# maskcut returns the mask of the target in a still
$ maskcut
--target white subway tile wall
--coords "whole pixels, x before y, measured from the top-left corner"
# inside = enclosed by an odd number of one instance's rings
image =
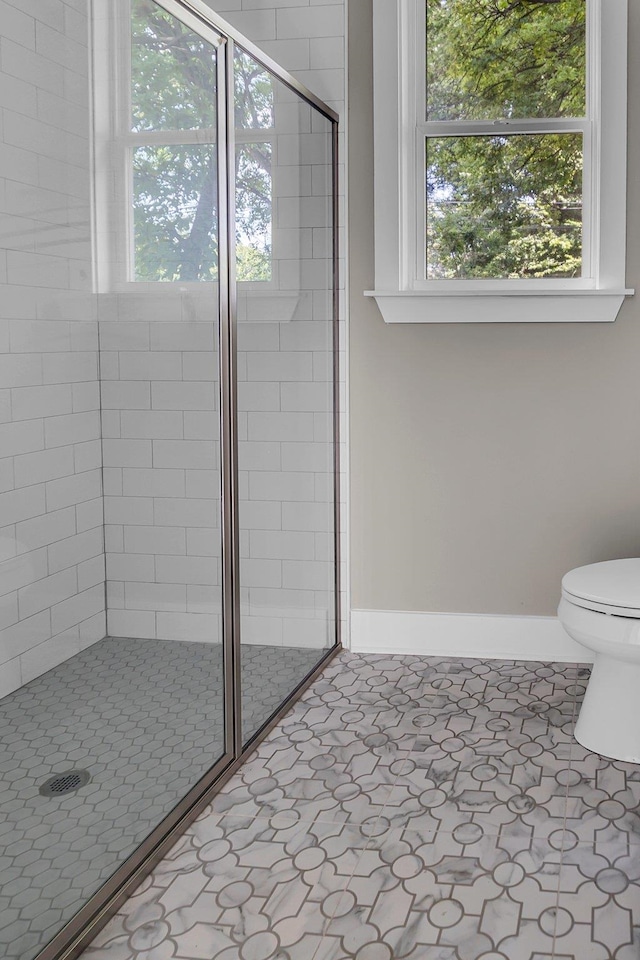
[[[84,4],[75,10],[62,0],[22,3],[0,0],[0,443],[0,696],[7,694],[105,635],[104,563],[96,304],[92,294],[88,27]]]
[[[100,342],[110,361],[102,367],[103,445],[105,496],[105,531],[108,592],[108,632],[115,636],[213,642],[221,640],[218,358],[215,352],[217,303],[215,285],[207,284],[187,292],[172,284],[165,287],[160,312],[156,292],[130,284],[101,305]],[[189,595],[190,587],[208,588],[209,592]]]

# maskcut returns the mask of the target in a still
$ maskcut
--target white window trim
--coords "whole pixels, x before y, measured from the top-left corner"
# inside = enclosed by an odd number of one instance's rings
[[[422,198],[416,195],[424,176],[418,162],[416,115],[420,117],[420,95],[416,80],[416,44],[424,42],[419,23],[425,0],[373,0],[374,36],[375,285],[375,289],[364,294],[375,298],[386,322],[614,322],[625,297],[635,292],[625,287],[626,215],[627,4],[627,0],[588,0],[589,117],[586,125],[585,152],[592,143],[585,186],[586,207],[591,209],[587,231],[591,277],[572,279],[510,280],[427,280],[417,278],[417,264],[420,251]]]

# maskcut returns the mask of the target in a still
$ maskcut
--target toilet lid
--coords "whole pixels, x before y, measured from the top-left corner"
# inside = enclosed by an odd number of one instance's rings
[[[569,571],[562,580],[562,588],[568,599],[574,598],[582,606],[594,605],[594,609],[600,609],[604,606],[610,608],[620,608],[620,615],[640,617],[640,557],[602,562],[583,566]]]

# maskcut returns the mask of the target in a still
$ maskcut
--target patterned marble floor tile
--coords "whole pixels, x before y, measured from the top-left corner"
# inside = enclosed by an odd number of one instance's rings
[[[378,721],[401,725],[413,732],[437,722],[451,724],[493,724],[496,731],[501,723],[539,719],[557,731],[558,738],[570,739],[572,730],[561,731],[572,723],[575,688],[575,666],[566,664],[516,663],[504,661],[458,661],[442,658],[429,662],[422,659],[408,665],[402,662],[412,658],[388,658],[372,663],[368,674],[364,667],[358,675],[347,669],[322,678],[307,695],[309,703],[334,709],[351,707],[376,717]]]
[[[554,673],[550,677],[537,675],[547,672],[541,669],[537,671],[520,670],[512,679],[493,671],[485,675],[464,677],[454,674],[441,677],[434,697],[429,702],[431,711],[443,718],[450,717],[485,723],[501,721],[543,720],[551,727],[561,729],[574,718],[574,693],[576,686],[573,675]]]
[[[552,957],[557,908],[560,853],[544,841],[530,841],[514,854],[496,838],[465,830],[453,835],[441,833],[434,841],[420,831],[394,830],[369,845],[359,862],[325,934],[320,956],[325,960],[395,960],[480,960],[527,960]]]
[[[370,838],[352,825],[322,823],[302,824],[281,816],[270,821],[230,816],[208,815],[199,818],[173,852],[173,863],[151,877],[84,953],[85,960],[167,960],[174,957],[189,960],[268,960],[310,960],[316,952],[323,932]]]
[[[401,713],[411,709],[420,709],[424,707],[429,694],[419,677],[406,675],[395,680],[385,680],[381,677],[370,680],[357,679],[349,683],[326,680],[314,687],[313,695],[300,702],[320,706],[325,706],[333,709],[342,708],[356,708],[377,711],[398,709]]]
[[[625,843],[640,845],[640,765],[607,759],[591,752],[576,743],[572,750],[567,799],[567,825],[582,842],[592,842],[601,837],[613,837],[620,834]]]
[[[363,742],[371,731],[384,730],[388,742],[399,748],[406,749],[411,747],[416,734],[404,725],[402,712],[378,708],[369,708],[350,703],[341,707],[319,706],[303,703],[294,706],[279,726],[259,748],[263,753],[275,739],[292,737],[298,743],[304,742],[322,744],[336,732],[341,733],[345,732]]]
[[[320,681],[304,695],[303,700],[317,705],[321,704],[335,708],[349,705],[363,709],[397,709],[403,713],[413,709],[422,709],[433,695],[437,693],[439,684],[454,661],[445,658],[385,657],[362,662],[355,670],[351,666],[352,661],[343,664],[343,670],[338,669],[341,661],[333,665],[333,671],[325,671]]]
[[[214,799],[212,807],[215,812],[234,812],[253,817],[270,816],[278,811],[289,810],[308,821],[319,819],[353,823],[369,822],[381,814],[395,781],[404,768],[416,736],[400,728],[372,723],[370,716],[358,711],[335,711],[305,703],[294,709],[229,782],[222,793]]]
[[[363,823],[372,822],[381,814],[399,770],[394,764],[382,766],[375,777],[360,773],[356,765],[336,762],[329,753],[306,760],[292,753],[291,764],[284,768],[280,765],[285,759],[277,756],[274,761],[257,758],[248,761],[228,783],[224,791],[213,799],[211,809],[216,813],[234,812],[244,816],[265,818],[287,811],[306,821],[324,820],[340,822]],[[399,763],[404,763],[408,754],[406,751]]]
[[[503,660],[493,659],[481,660],[473,658],[457,658],[449,660],[449,665],[446,672],[451,677],[467,678],[472,677],[501,677],[506,680],[514,680],[519,683],[524,681],[547,680],[551,678],[559,678],[561,683],[563,678],[568,676],[575,677],[577,664],[573,663],[559,662],[523,661]]]
[[[640,768],[593,756],[571,740],[575,709],[583,695],[589,668],[572,665],[341,654],[236,774],[99,938],[84,960],[552,960],[640,960],[640,806]]]
[[[376,725],[391,733],[396,740],[402,735],[410,735],[414,737],[433,722],[429,698],[425,697],[419,701],[408,699],[407,702],[390,704],[386,702],[369,703],[346,701],[330,707],[335,717],[339,717],[344,728],[353,726],[359,727],[363,724]],[[309,706],[310,710],[320,711],[329,707]]]
[[[476,823],[487,832],[495,834],[508,827],[514,831],[520,823],[525,830],[546,837],[564,817],[569,770],[570,745],[562,739],[558,743],[546,723],[538,718],[514,723],[494,731],[481,724],[477,729],[451,730],[446,727],[430,728],[417,737],[407,764],[395,782],[383,814],[393,826],[423,826],[435,831],[441,829],[449,833],[463,823]]]
[[[279,733],[279,743],[284,742],[291,734],[299,744],[304,740],[310,749],[315,749],[323,745],[321,752],[326,752],[326,746],[333,750],[332,740],[339,736],[352,738],[352,761],[358,760],[362,769],[363,761],[376,766],[390,764],[404,752],[411,750],[426,718],[421,712],[411,711],[404,713],[401,709],[355,705],[332,709],[299,703],[287,716]],[[271,744],[265,742],[263,754],[270,749]]]
[[[445,657],[409,655],[366,654],[343,650],[323,673],[323,677],[330,677],[337,673],[348,671],[358,677],[366,678],[378,675],[386,677],[391,673],[400,669],[404,672],[415,673],[422,671],[436,671],[440,673],[448,672],[451,666],[459,662],[452,658]]]
[[[456,735],[471,734],[496,740],[520,735],[532,740],[539,739],[546,749],[561,743],[569,744],[574,741],[570,728],[573,720],[573,714],[568,710],[550,717],[537,715],[529,710],[518,706],[513,698],[508,701],[510,708],[503,711],[493,711],[485,706],[469,703],[456,704],[453,710],[450,703],[442,704],[441,698],[435,698],[428,710],[428,715],[423,718],[421,724],[423,733],[430,735],[439,730],[448,730]]]
[[[570,957],[576,960],[637,960],[640,954],[640,846],[621,843],[619,838],[599,839],[594,843],[580,844],[572,840],[562,859],[556,947],[557,957]]]

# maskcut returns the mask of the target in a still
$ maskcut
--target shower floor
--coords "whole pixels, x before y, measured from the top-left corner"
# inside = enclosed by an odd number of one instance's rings
[[[7,960],[29,960],[85,902],[223,753],[223,707],[220,645],[107,637],[0,701],[0,810],[0,954]],[[247,645],[242,648],[244,730],[255,732],[318,661],[320,650]],[[73,768],[89,770],[92,781],[76,793],[51,798],[39,795],[39,786],[50,777]]]

